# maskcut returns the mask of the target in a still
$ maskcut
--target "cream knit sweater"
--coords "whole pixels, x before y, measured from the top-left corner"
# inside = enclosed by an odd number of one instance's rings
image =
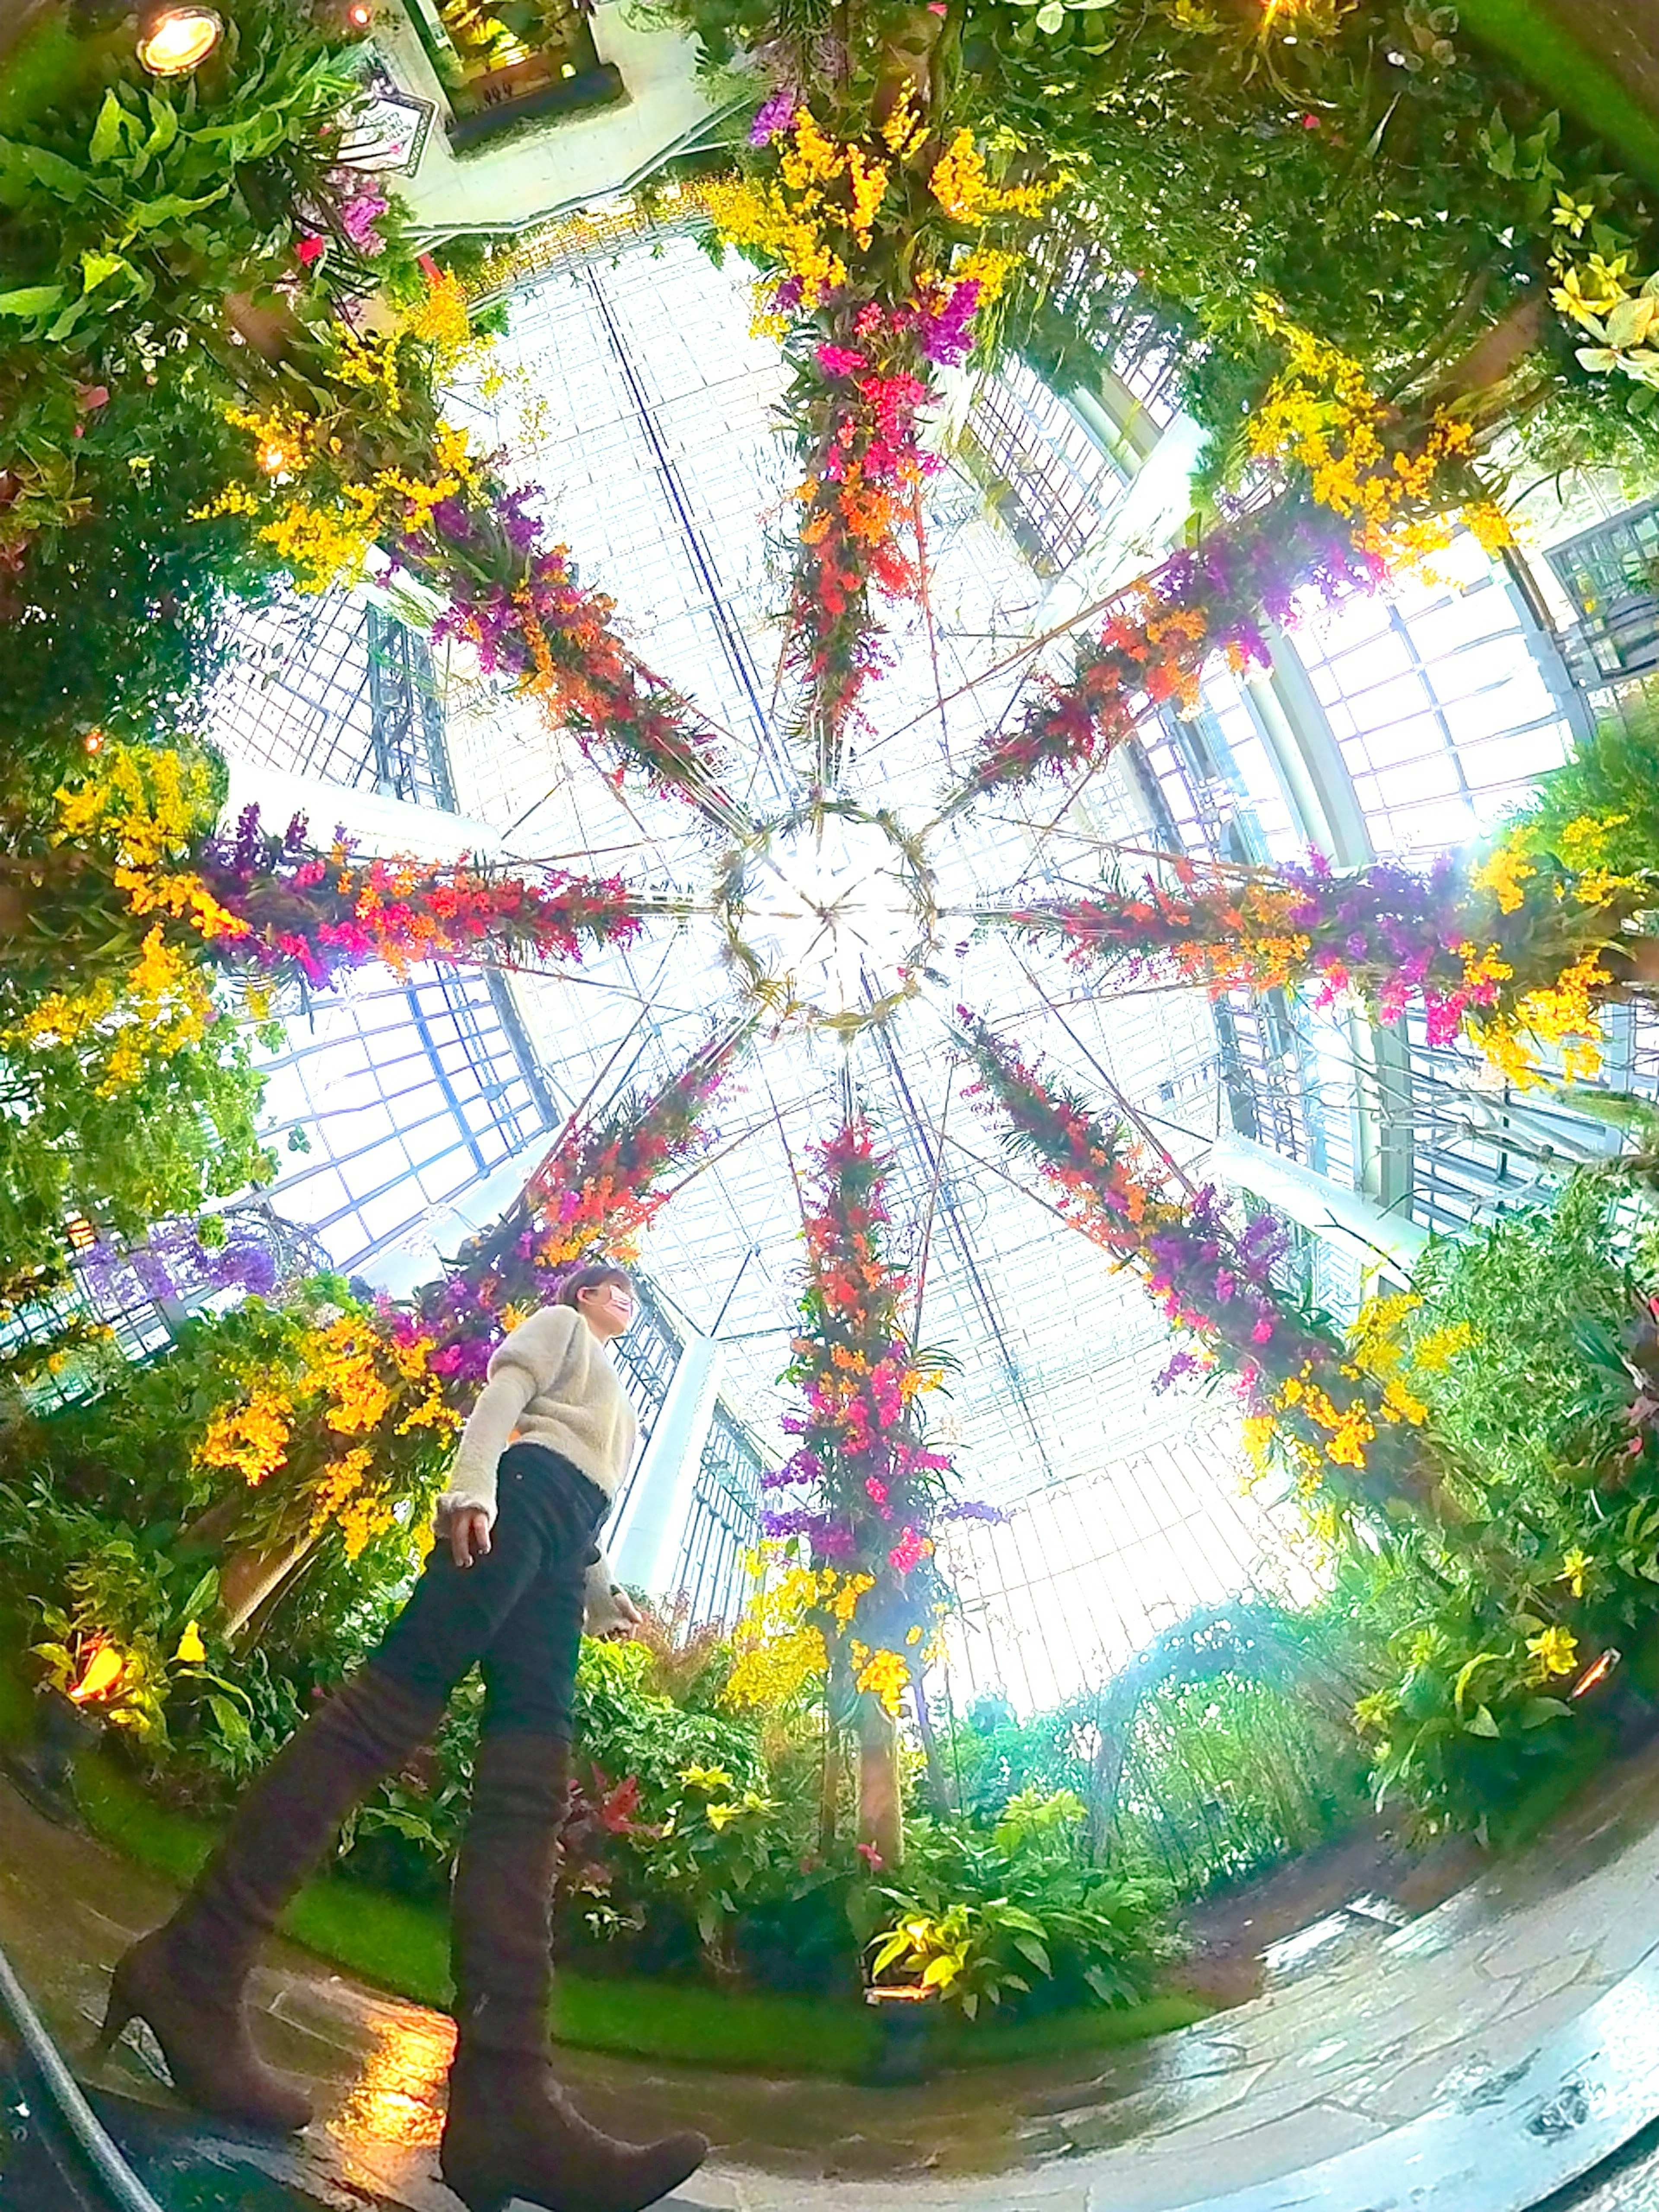
[[[496,1517],[497,1462],[513,1440],[538,1444],[567,1458],[609,1498],[614,1497],[631,1464],[638,1431],[635,1414],[604,1346],[574,1308],[551,1305],[535,1313],[507,1335],[489,1360],[486,1381],[462,1434],[446,1490],[437,1503],[440,1522],[458,1510],[477,1510]],[[588,1633],[599,1633],[613,1616],[609,1564],[603,1554],[588,1575]]]

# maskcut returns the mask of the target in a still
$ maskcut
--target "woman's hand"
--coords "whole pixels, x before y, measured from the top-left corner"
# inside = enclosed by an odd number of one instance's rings
[[[480,1508],[464,1508],[440,1516],[437,1528],[439,1540],[447,1540],[454,1565],[459,1568],[468,1568],[491,1550],[489,1515]]]
[[[611,1605],[615,1617],[602,1632],[604,1640],[617,1642],[630,1640],[635,1629],[642,1624],[642,1617],[626,1589],[617,1588],[611,1593]]]

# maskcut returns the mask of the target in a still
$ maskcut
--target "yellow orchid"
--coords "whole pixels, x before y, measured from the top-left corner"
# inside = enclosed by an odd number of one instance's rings
[[[1557,1626],[1551,1626],[1536,1636],[1528,1638],[1526,1648],[1534,1662],[1534,1677],[1540,1680],[1572,1674],[1577,1663],[1577,1640],[1572,1632]]]

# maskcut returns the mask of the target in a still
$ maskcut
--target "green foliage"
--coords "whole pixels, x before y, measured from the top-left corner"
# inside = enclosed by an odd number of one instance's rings
[[[1413,1803],[1430,1831],[1453,1826],[1496,1834],[1541,1784],[1595,1762],[1609,1741],[1605,1692],[1578,1703],[1572,1693],[1592,1660],[1650,1634],[1659,1610],[1659,1447],[1651,1422],[1659,1401],[1659,1342],[1630,1234],[1620,1228],[1613,1184],[1581,1174],[1554,1194],[1457,1241],[1436,1242],[1418,1272],[1421,1303],[1400,1320],[1401,1381],[1422,1401],[1451,1450],[1471,1523],[1438,1536],[1425,1530],[1350,1556],[1344,1574],[1357,1611],[1387,1650],[1357,1717],[1374,1749],[1376,1792]]]
[[[1059,1802],[1067,1795],[1092,1809],[1097,1847],[1111,1863],[1154,1869],[1182,1899],[1194,1900],[1266,1871],[1350,1825],[1365,1809],[1365,1758],[1347,1717],[1354,1690],[1369,1679],[1364,1660],[1386,1633],[1358,1627],[1341,1602],[1300,1613],[1255,1601],[1201,1612],[1169,1631],[1114,1679],[1021,1724],[999,1699],[981,1698],[944,1738],[942,1762],[975,1827],[995,1827],[1006,1806],[1035,1792]]]
[[[14,134],[38,115],[70,94],[91,65],[90,42],[76,33],[68,9],[52,8],[41,10],[32,25],[6,54],[0,72],[0,133]]]
[[[1158,1869],[1183,1898],[1195,1899],[1260,1875],[1349,1828],[1365,1810],[1367,1760],[1350,1724],[1315,1698],[1310,1682],[1275,1684],[1224,1672],[1202,1680],[1171,1683],[1146,1700],[1139,1713],[1109,1832],[1115,1855]]]
[[[1544,1771],[1583,1751],[1571,1705],[1559,1694],[1556,1668],[1573,1673],[1577,1645],[1571,1633],[1510,1606],[1477,1574],[1459,1577],[1391,1640],[1389,1655],[1401,1671],[1397,1680],[1359,1701],[1358,1725],[1376,1740],[1373,1780],[1379,1804],[1401,1796],[1417,1808],[1420,1828],[1430,1835],[1451,1826],[1489,1835]]]
[[[225,422],[217,392],[193,357],[169,356],[155,383],[115,387],[104,406],[77,415],[71,400],[44,430],[75,458],[76,520],[46,526],[15,574],[0,575],[0,625],[5,636],[7,682],[0,692],[0,809],[44,811],[57,785],[84,764],[83,737],[95,727],[118,741],[161,742],[190,727],[207,685],[224,664],[222,612],[231,597],[256,601],[269,587],[273,565],[236,518],[198,519],[229,477],[242,437]]]
[[[233,14],[222,47],[180,86],[146,82],[131,57],[124,70],[23,134],[0,139],[0,237],[9,282],[0,307],[24,340],[84,349],[109,367],[108,348],[133,342],[145,323],[167,343],[175,328],[218,338],[224,295],[256,273],[274,277],[292,204],[325,167],[315,126],[349,100],[354,88],[325,42],[286,9],[251,0]]]
[[[1600,721],[1591,736],[1577,738],[1569,761],[1540,778],[1511,821],[1522,830],[1522,847],[1574,872],[1589,865],[1609,866],[1617,873],[1659,873],[1659,811],[1653,799],[1659,776],[1659,705],[1638,697]],[[1659,580],[1638,574],[1629,579],[1632,589],[1653,589]]]
[[[37,1047],[0,1058],[0,1286],[28,1269],[57,1263],[65,1253],[64,1221],[78,1212],[136,1241],[154,1221],[198,1211],[207,1201],[269,1179],[276,1166],[256,1126],[264,1085],[239,1035],[224,1021],[211,1026],[204,1038],[146,1060],[136,1082],[111,1095],[90,1081],[82,1055],[74,1046]]]
[[[1362,362],[1372,383],[1390,392],[1449,372],[1479,335],[1547,279],[1552,188],[1540,170],[1559,129],[1538,97],[1458,39],[1455,11],[1413,1],[1319,13],[1299,9],[1293,45],[1270,34],[1257,13],[1167,0],[1138,9],[1012,7],[984,0],[968,11],[963,40],[963,82],[986,118],[1077,168],[1069,237],[1056,237],[1042,262],[1064,278],[1029,288],[1009,324],[1012,339],[1067,386],[1098,374],[1090,356],[1149,342],[1174,355],[1183,405],[1215,435],[1213,466],[1229,466],[1239,424],[1280,363],[1255,314],[1261,297]],[[1600,459],[1659,459],[1659,440],[1637,392],[1590,393],[1565,328],[1549,328],[1524,410],[1525,435],[1539,447],[1594,427]],[[1627,180],[1600,180],[1627,231],[1643,232],[1647,216]],[[1594,153],[1566,155],[1577,191]],[[1530,175],[1526,147],[1544,142]]]
[[[921,1983],[974,2019],[982,2004],[1036,2013],[1093,2000],[1107,2006],[1132,2002],[1146,1996],[1157,1964],[1177,1951],[1168,1925],[1169,1892],[1153,1880],[1094,1864],[1084,1841],[1085,1808],[1069,1791],[1047,1796],[1033,1791],[1012,1799],[989,1837],[925,1819],[911,1822],[902,1873],[874,1889],[883,1911],[870,1939],[872,1976]]]

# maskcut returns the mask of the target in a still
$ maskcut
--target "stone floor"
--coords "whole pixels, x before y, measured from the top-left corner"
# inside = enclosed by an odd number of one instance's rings
[[[1434,2117],[1495,2111],[1528,2092],[1528,2067],[1579,2022],[1578,2070],[1554,2101],[1534,2096],[1532,2137],[1562,2132],[1551,2112],[1595,2104],[1594,2065],[1622,2039],[1659,2067],[1659,1748],[1620,1768],[1534,1845],[1414,1919],[1389,1897],[1357,1899],[1268,1951],[1262,1994],[1179,2034],[1091,2059],[964,2071],[915,2088],[878,2091],[828,2082],[718,2075],[568,2051],[563,2070],[591,2116],[625,2135],[694,2122],[714,2137],[714,2154],[675,2203],[721,2212],[916,2212],[949,2205],[1017,2212],[1165,2212],[1240,2191],[1239,2206],[1381,2203],[1371,2195],[1343,2197],[1354,2158],[1410,2122],[1434,2136]],[[340,2211],[370,2200],[416,2212],[454,2212],[434,2160],[452,2031],[447,2018],[362,1987],[294,1949],[276,1948],[259,1981],[260,2037],[270,2057],[317,2086],[321,2118],[295,2146],[210,2142],[197,2129],[184,2162],[216,2160]],[[52,2030],[93,2087],[153,2115],[155,2143],[167,2145],[169,2091],[140,2039],[98,2062],[88,2052],[110,1962],[132,1934],[163,1915],[169,1892],[88,1840],[51,1826],[0,1784],[0,1940]],[[1604,2149],[1659,2111],[1659,2083],[1642,2070]],[[1589,2011],[1652,1953],[1653,1958],[1623,2028]],[[1595,2212],[1636,2212],[1659,2195],[1582,2198]],[[1327,2161],[1325,2183],[1279,2189],[1280,2179]],[[1459,2202],[1419,2187],[1411,2201]],[[1443,2179],[1443,2147],[1424,2154]]]

